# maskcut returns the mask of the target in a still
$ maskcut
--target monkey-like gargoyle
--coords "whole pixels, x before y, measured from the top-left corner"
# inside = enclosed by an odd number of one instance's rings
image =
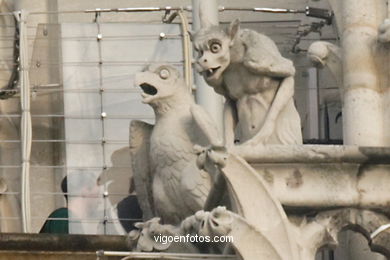
[[[266,36],[251,30],[239,29],[239,21],[235,19],[226,31],[219,26],[209,25],[201,29],[191,36],[195,49],[199,55],[197,59],[197,69],[203,76],[207,83],[213,87],[215,91],[226,98],[224,113],[225,123],[225,136],[227,145],[232,145],[235,138],[235,132],[239,133],[238,138],[243,145],[274,144],[302,144],[302,139],[300,118],[293,101],[295,68],[290,60],[282,57],[274,42]]]
[[[155,216],[161,217],[165,224],[178,224],[186,217],[203,208],[211,186],[211,178],[207,172],[197,169],[197,161],[198,157],[194,145],[222,147],[223,142],[211,120],[203,109],[196,105],[188,88],[180,77],[178,72],[174,67],[167,65],[152,65],[146,71],[136,74],[135,84],[143,89],[142,95],[144,103],[149,104],[155,111],[156,121],[154,126],[140,121],[132,121],[130,131],[130,148],[136,189],[144,215],[145,220]]]

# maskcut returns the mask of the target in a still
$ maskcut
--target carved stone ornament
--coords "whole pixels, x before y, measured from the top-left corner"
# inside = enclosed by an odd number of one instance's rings
[[[343,87],[342,58],[341,48],[338,46],[328,42],[322,41],[316,41],[309,46],[308,53],[308,57],[313,64],[319,68],[328,67],[335,79],[340,89]]]
[[[384,214],[369,210],[348,208],[333,210],[321,210],[313,217],[288,217],[283,209],[281,204],[270,190],[265,182],[253,168],[238,156],[226,153],[223,166],[215,167],[215,155],[209,152],[205,152],[204,165],[200,165],[209,172],[218,171],[213,174],[221,174],[226,181],[226,187],[233,202],[232,209],[235,213],[223,207],[217,207],[208,212],[202,210],[193,215],[188,217],[175,227],[168,225],[161,225],[154,219],[142,225],[143,229],[139,231],[133,231],[139,235],[130,234],[133,244],[133,248],[149,251],[172,250],[173,244],[161,245],[149,238],[157,234],[166,234],[177,235],[196,234],[204,236],[231,236],[233,240],[226,248],[230,246],[235,250],[238,259],[251,260],[265,259],[302,260],[313,260],[319,248],[338,246],[338,232],[350,228],[363,234],[368,240],[372,250],[390,257],[389,228],[389,218]],[[191,246],[187,244],[186,249],[196,250],[197,245]]]
[[[154,218],[144,223],[136,223],[137,230],[132,230],[129,234],[128,240],[130,248],[136,251],[143,251],[147,252],[158,251],[163,251],[168,249],[171,243],[161,243],[155,240],[155,236],[160,235],[158,234],[165,235],[171,235],[175,233],[173,226],[166,225],[164,226],[159,224],[160,218]],[[168,230],[171,228],[173,230]]]
[[[300,118],[293,101],[295,68],[290,60],[282,57],[274,42],[266,36],[251,30],[239,29],[239,20],[234,20],[226,31],[219,26],[210,25],[203,28],[191,36],[195,49],[199,54],[196,65],[198,72],[202,74],[207,83],[218,93],[226,98],[224,114],[226,144],[231,147],[235,139],[239,139],[241,144],[247,146],[255,146],[261,144],[302,144]],[[238,131],[240,135],[235,136]]]
[[[154,126],[140,121],[132,121],[130,128],[130,147],[136,190],[139,197],[145,220],[155,216],[161,217],[163,224],[178,224],[187,217],[202,209],[209,193],[212,180],[209,174],[197,168],[196,163],[199,151],[195,149],[193,145],[223,147],[223,142],[218,133],[216,128],[207,114],[200,106],[196,105],[184,82],[180,77],[177,69],[168,65],[153,65],[143,72],[137,74],[134,83],[142,88],[143,102],[149,105],[155,110],[156,121]]]

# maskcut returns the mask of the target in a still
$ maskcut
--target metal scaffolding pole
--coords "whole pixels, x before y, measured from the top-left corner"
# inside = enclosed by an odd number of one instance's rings
[[[196,99],[197,103],[203,107],[209,113],[216,123],[221,134],[223,133],[223,97],[215,93],[213,89],[205,82],[202,76],[196,73],[194,78],[196,87]],[[193,20],[192,29],[196,31],[201,28],[201,23],[199,15],[201,11],[203,17],[207,17],[208,21],[214,24],[218,24],[218,8],[216,0],[192,0],[193,12]]]
[[[21,114],[21,124],[20,128],[21,134],[20,139],[21,137],[22,170],[21,193],[22,215],[22,220],[23,232],[31,232],[31,220],[29,179],[30,169],[31,142],[32,136],[32,130],[30,108],[30,85],[28,71],[29,73],[28,52],[27,25],[27,18],[28,14],[25,10],[14,12],[18,23],[20,34],[20,44],[19,48],[20,56],[20,63],[19,67],[20,71],[20,92]]]

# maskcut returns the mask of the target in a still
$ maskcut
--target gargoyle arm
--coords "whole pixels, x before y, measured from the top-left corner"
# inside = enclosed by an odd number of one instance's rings
[[[147,220],[154,217],[153,199],[152,192],[152,172],[150,166],[149,158],[150,144],[150,139],[153,129],[153,125],[143,122],[144,121],[133,120],[130,125],[130,151],[134,182],[137,195],[139,199],[140,206],[143,212],[143,219]]]
[[[289,60],[285,59],[285,63],[273,63],[270,61],[266,62],[271,58],[267,58],[260,62],[258,62],[252,58],[244,60],[244,64],[247,69],[252,72],[257,74],[258,73],[271,77],[280,77],[280,78],[292,76],[295,74],[295,69],[293,66],[292,62]]]
[[[234,101],[226,97],[226,101],[224,105],[224,109],[223,114],[224,112],[224,130],[225,144],[228,146],[232,146],[234,145],[235,135],[235,130],[238,120],[238,118],[235,103]]]
[[[245,31],[242,36],[246,50],[243,60],[244,66],[250,71],[256,74],[261,74],[265,76],[285,78],[286,77],[293,76],[295,73],[295,69],[292,62],[281,55],[277,47],[273,41],[269,38],[267,36],[250,31]]]
[[[244,144],[256,145],[263,142],[274,132],[275,128],[276,121],[279,115],[279,114],[289,101],[293,98],[294,92],[294,79],[292,76],[286,78],[282,81],[269,109],[263,125],[259,132],[253,137]]]
[[[221,147],[225,144],[215,124],[208,114],[201,106],[195,104],[191,106],[191,113],[197,125],[201,130],[206,137],[207,137],[208,141],[212,146]]]

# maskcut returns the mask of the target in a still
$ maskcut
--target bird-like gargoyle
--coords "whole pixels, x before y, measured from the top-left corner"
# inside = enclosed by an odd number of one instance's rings
[[[227,30],[215,25],[207,25],[194,34],[190,33],[195,49],[199,55],[197,59],[197,69],[203,76],[207,83],[213,87],[215,91],[226,97],[225,112],[225,136],[227,145],[232,145],[235,137],[235,132],[239,134],[238,138],[243,145],[276,144],[302,144],[302,139],[300,118],[293,101],[295,68],[290,60],[282,57],[274,42],[266,36],[251,30],[239,28],[239,20],[234,20]]]
[[[218,133],[207,113],[200,107],[195,104],[189,89],[185,84],[177,69],[168,65],[151,65],[147,70],[136,74],[135,84],[142,88],[143,103],[150,105],[154,110],[156,122],[154,126],[140,121],[132,121],[130,129],[130,146],[134,178],[137,192],[144,215],[144,221],[154,216],[161,217],[164,224],[178,224],[188,216],[203,208],[211,186],[211,178],[209,174],[197,168],[197,152],[193,145],[210,146],[223,146],[223,139]]]

